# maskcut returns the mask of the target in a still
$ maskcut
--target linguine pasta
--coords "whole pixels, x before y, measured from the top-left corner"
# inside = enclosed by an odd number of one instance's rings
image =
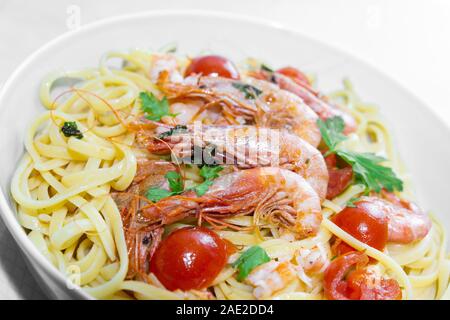
[[[207,290],[166,290],[156,276],[150,273],[146,281],[128,278],[129,258],[120,211],[111,194],[115,191],[126,191],[136,175],[138,159],[145,157],[156,159],[161,157],[140,148],[136,142],[136,133],[128,129],[128,124],[142,114],[138,97],[141,90],[160,94],[157,83],[150,76],[154,67],[151,61],[158,55],[141,51],[127,53],[111,52],[102,57],[99,68],[51,75],[42,83],[39,94],[41,102],[47,110],[29,126],[25,140],[26,153],[18,165],[11,184],[12,195],[17,204],[17,218],[38,250],[72,282],[80,286],[93,297],[101,299],[254,299],[253,288],[249,283],[237,281],[235,269],[229,265],[224,268]],[[450,260],[446,249],[447,233],[440,221],[432,216],[433,226],[425,238],[411,244],[389,244],[382,252],[363,243],[333,223],[330,218],[343,209],[348,201],[364,194],[364,185],[354,183],[338,196],[322,203],[323,220],[316,236],[300,239],[293,238],[275,225],[263,220],[255,221],[250,215],[225,218],[225,222],[243,228],[237,229],[225,228],[216,231],[220,236],[235,245],[238,250],[235,256],[254,245],[260,245],[272,260],[289,261],[300,269],[296,278],[269,298],[276,299],[323,299],[323,274],[326,264],[313,276],[301,271],[301,266],[307,254],[314,252],[331,261],[333,257],[331,242],[335,236],[354,248],[363,251],[375,261],[369,266],[374,272],[397,280],[402,290],[402,299],[449,299]],[[329,94],[330,99],[336,102],[356,119],[358,127],[343,144],[348,151],[371,152],[387,157],[387,164],[404,182],[403,198],[411,198],[413,194],[408,176],[394,148],[391,135],[376,107],[361,101],[346,79],[343,89]],[[187,186],[194,186],[203,181],[196,166],[181,166]],[[84,139],[73,136],[66,137],[60,129],[65,122],[75,122]],[[55,95],[55,87],[58,80],[71,78],[79,82]],[[198,222],[187,219],[165,226],[165,234],[183,226],[194,225]],[[112,58],[125,61],[120,68],[113,68],[108,64]],[[243,64],[241,70],[251,70],[256,62],[251,59]],[[178,58],[178,67],[184,69],[189,60]]]

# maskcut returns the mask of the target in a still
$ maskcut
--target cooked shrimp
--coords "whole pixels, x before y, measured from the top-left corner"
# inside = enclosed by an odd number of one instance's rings
[[[182,195],[165,198],[154,204],[146,206],[142,211],[142,215],[148,225],[159,226],[175,222],[190,216],[220,224],[221,219],[233,216],[253,214],[256,224],[261,219],[267,219],[272,223],[289,229],[295,233],[297,238],[303,238],[317,234],[322,218],[321,212],[320,199],[317,194],[307,182],[300,175],[288,170],[272,167],[266,167],[244,170],[224,175],[216,179],[204,195],[198,197],[194,191],[185,191]]]
[[[253,294],[257,299],[262,299],[269,298],[276,292],[284,288],[295,280],[296,274],[294,266],[289,261],[280,262],[272,260],[255,268],[247,277],[245,281],[249,284],[255,287]]]
[[[312,288],[317,281],[322,278],[323,272],[326,269],[330,262],[330,258],[325,250],[322,246],[316,246],[310,249],[302,248],[297,251],[295,256],[297,275],[308,287]]]
[[[140,208],[148,204],[142,196],[149,187],[158,187],[168,189],[167,182],[164,176],[166,172],[177,170],[172,164],[164,161],[150,160],[144,160],[138,161],[137,173],[130,187],[124,192],[119,192],[111,193],[121,213],[127,247],[129,258],[129,264],[128,277],[132,278],[137,275],[144,276],[143,281],[148,271],[148,260],[153,254],[161,240],[163,232],[163,228],[150,228],[141,222],[141,212]]]
[[[348,113],[329,102],[325,96],[322,96],[317,92],[311,89],[311,87],[304,83],[296,81],[285,75],[278,72],[273,72],[261,71],[256,74],[257,78],[261,78],[276,84],[282,89],[290,92],[301,98],[304,102],[307,105],[323,120],[336,116],[340,116],[344,120],[345,126],[344,133],[350,133],[356,130],[357,125],[355,119]]]
[[[274,129],[258,128],[250,126],[238,126],[216,127],[205,126],[190,128],[183,132],[173,134],[160,140],[148,140],[148,147],[150,152],[165,153],[173,152],[174,156],[189,162],[207,163],[232,164],[242,169],[266,166],[277,166],[294,171],[304,177],[317,193],[322,200],[325,196],[327,191],[328,173],[322,154],[308,143],[297,136],[284,131],[279,131]],[[209,152],[203,152],[200,159],[194,159],[195,153],[199,148]],[[204,159],[209,156],[213,159]]]
[[[114,192],[112,195],[120,211],[121,210],[129,206],[131,201],[138,196],[142,196],[151,187],[157,187],[165,189],[168,189],[168,184],[166,178],[163,176],[170,171],[176,171],[176,167],[172,163],[162,160],[139,159],[137,165],[137,170],[132,183],[125,192]]]
[[[226,125],[227,123],[223,117],[219,106],[204,109],[202,101],[187,101],[182,103],[176,102],[170,105],[170,113],[176,115],[172,118],[168,119],[165,117],[161,120],[165,123],[171,125],[174,123],[179,124],[186,124],[190,123],[192,119],[194,119],[199,122],[214,125]]]
[[[253,124],[257,126],[278,129],[285,129],[294,133],[314,146],[319,144],[321,136],[316,123],[317,115],[299,98],[293,94],[283,90],[268,82],[249,78],[245,80],[234,80],[218,77],[207,77],[191,76],[184,79],[183,84],[167,81],[162,81],[161,88],[171,102],[183,102],[190,108],[193,100],[205,102],[200,110],[196,109],[196,115],[200,115],[205,110],[212,108],[218,108],[227,124]],[[197,120],[195,115],[189,122],[177,124],[185,124]]]
[[[365,204],[364,208],[378,214],[383,213],[388,220],[388,241],[396,243],[407,244],[422,239],[427,235],[431,228],[432,224],[430,217],[416,205],[414,203],[399,199],[392,194],[384,192],[383,195],[384,199],[375,196],[365,197],[361,197],[361,200],[357,203],[364,202]]]
[[[169,77],[171,82],[180,82],[183,80],[183,76],[181,74],[178,69],[178,64],[175,56],[171,54],[153,54],[152,57],[150,69],[150,73],[149,75],[151,80],[156,83],[160,80],[160,77],[165,76]]]
[[[323,272],[326,268],[330,262],[330,260],[325,250],[321,247],[316,246],[310,249],[303,248],[298,251],[298,254],[296,260],[300,267],[301,266],[304,271],[309,274],[318,274]]]

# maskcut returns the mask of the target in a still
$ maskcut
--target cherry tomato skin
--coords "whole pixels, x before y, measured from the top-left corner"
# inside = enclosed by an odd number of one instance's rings
[[[397,281],[393,279],[388,279],[380,278],[375,280],[367,269],[364,268],[367,264],[369,260],[365,254],[358,252],[350,252],[340,256],[331,262],[325,271],[324,276],[324,292],[327,299],[332,300],[396,300],[401,299],[402,295],[400,287]],[[351,271],[354,266],[356,266],[355,270]]]
[[[369,203],[363,200],[355,203],[355,207],[347,207],[332,218],[332,221],[341,228],[362,242],[370,246],[379,250],[383,250],[388,240],[388,223],[387,219],[383,213],[375,208]]]
[[[349,300],[349,294],[348,285],[344,278],[352,266],[356,265],[365,266],[368,262],[368,257],[364,254],[357,252],[350,252],[340,256],[333,260],[327,268],[324,273],[324,292],[327,299],[332,300]]]
[[[172,290],[180,289],[184,291],[194,289],[202,289],[210,285],[226,264],[228,256],[227,252],[229,249],[227,243],[218,236],[215,232],[203,227],[188,227],[179,229],[173,232],[165,239],[161,243],[150,260],[150,270],[167,289]]]
[[[346,167],[344,168],[333,168],[328,170],[329,175],[329,179],[326,198],[330,200],[342,193],[350,184],[352,180],[353,176],[353,171],[351,167]]]
[[[337,158],[335,154],[331,154],[324,158],[325,160],[329,174],[329,178],[326,199],[332,199],[342,193],[350,184],[352,180],[353,176],[353,172],[352,167],[348,165],[342,168],[337,168]]]
[[[229,60],[221,56],[215,55],[207,55],[194,58],[190,64],[187,68],[185,72],[185,77],[186,77],[192,74],[212,75],[214,74],[222,77],[239,80],[240,76],[238,71],[234,64]]]
[[[295,82],[300,85],[305,86],[303,85],[310,86],[311,84],[305,74],[296,68],[288,66],[277,70],[276,72],[280,73],[290,78]]]
[[[339,242],[337,244],[336,242],[332,249],[335,254],[335,255],[339,256],[352,251],[355,251],[355,249],[340,239],[337,239],[335,240]]]
[[[375,282],[369,276],[366,270],[360,269],[361,270],[356,270],[350,273],[347,279],[349,298],[355,300],[401,300],[402,294],[400,287],[397,281],[393,279],[379,279]]]

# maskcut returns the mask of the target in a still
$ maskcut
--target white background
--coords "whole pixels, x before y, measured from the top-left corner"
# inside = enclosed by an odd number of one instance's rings
[[[450,126],[450,96],[449,92],[450,54],[450,1],[442,0],[259,0],[191,0],[187,1],[177,0],[127,0],[121,1],[93,0],[0,0],[0,86],[23,59],[43,44],[55,37],[69,31],[78,23],[73,14],[79,12],[79,21],[82,25],[104,18],[115,15],[161,9],[201,9],[250,15],[275,21],[283,25],[335,45],[364,59],[398,80],[429,105],[431,109]],[[43,295],[29,275],[23,264],[23,260],[18,254],[18,249],[0,221],[0,298],[43,298]],[[151,39],[142,39],[143,43],[151,43]]]

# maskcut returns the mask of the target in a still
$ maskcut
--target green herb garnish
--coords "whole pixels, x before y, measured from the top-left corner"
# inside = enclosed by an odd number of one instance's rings
[[[201,169],[200,170],[200,176],[201,176],[205,179],[203,182],[196,186],[192,188],[196,193],[199,197],[205,194],[209,188],[213,183],[213,180],[219,177],[219,172],[223,170],[223,166],[213,165],[203,165]]]
[[[153,202],[157,202],[164,198],[180,194],[184,192],[184,191],[193,190],[196,192],[197,196],[201,196],[205,194],[210,186],[213,184],[213,180],[220,176],[217,174],[224,168],[220,166],[212,166],[204,165],[200,170],[200,175],[205,179],[205,181],[196,186],[188,189],[184,189],[183,181],[181,176],[178,172],[174,171],[170,171],[166,173],[165,177],[167,180],[169,185],[170,191],[168,190],[155,187],[148,189],[146,193],[146,197]]]
[[[384,188],[391,192],[395,190],[403,191],[403,183],[395,174],[391,168],[380,165],[386,159],[371,153],[359,153],[341,150],[337,148],[338,144],[347,139],[343,132],[345,124],[342,118],[338,116],[323,121],[318,119],[317,123],[321,133],[323,140],[329,149],[324,156],[334,153],[351,165],[357,181],[365,185],[367,189],[366,192],[370,191],[374,191],[378,193]]]
[[[265,64],[261,64],[260,68],[262,69],[260,70],[266,71],[271,73],[275,71],[274,70],[266,65]]]
[[[233,267],[238,269],[237,281],[243,281],[253,269],[262,264],[269,262],[271,258],[267,254],[265,250],[259,246],[252,246],[244,252],[241,255],[232,265]]]
[[[205,181],[194,187],[191,189],[194,190],[196,192],[197,196],[201,196],[205,194],[208,190],[209,188],[213,183],[213,182],[209,180],[205,180]]]
[[[165,132],[161,133],[158,137],[158,138],[163,139],[167,137],[171,136],[175,134],[179,134],[188,132],[187,126],[183,125],[176,125],[176,126]]]
[[[176,115],[169,113],[169,105],[168,101],[166,97],[163,97],[161,101],[151,93],[147,92],[141,92],[139,95],[142,110],[145,112],[145,117],[150,120],[156,121],[160,121],[163,116],[168,116],[175,117]]]
[[[233,83],[232,82],[232,86],[237,89],[244,93],[246,99],[256,99],[262,92],[261,90],[251,85],[237,82]]]
[[[164,198],[168,197],[174,194],[170,191],[164,189],[158,188],[151,187],[153,188],[148,189],[145,195],[146,195],[146,199],[147,198],[153,202],[157,202]]]
[[[169,183],[170,191],[165,189],[154,187],[148,189],[146,193],[146,197],[153,202],[157,202],[164,198],[182,193],[183,191],[183,183],[181,175],[175,171],[168,171],[165,176]]]
[[[203,165],[200,170],[200,176],[201,176],[206,180],[212,180],[219,177],[219,175],[218,173],[223,170],[223,167],[218,165]]]
[[[337,115],[336,117],[330,118],[323,121],[319,119],[317,122],[319,128],[324,142],[328,146],[329,150],[324,156],[326,157],[328,155],[335,152],[336,146],[341,142],[348,138],[342,133],[344,129],[345,125],[343,119]]]
[[[378,193],[384,188],[391,192],[395,190],[402,191],[403,189],[403,183],[395,174],[391,168],[383,166],[379,164],[387,159],[376,155],[372,153],[358,153],[343,151],[337,151],[337,154],[344,160],[351,165],[358,181],[360,181],[367,186],[369,190],[372,190]]]
[[[82,139],[83,137],[83,135],[80,130],[79,130],[75,121],[71,122],[64,122],[63,126],[61,129],[61,130],[66,137],[70,137],[73,136],[77,138],[78,139]]]
[[[169,185],[170,188],[173,193],[181,193],[183,190],[183,183],[181,175],[177,172],[175,171],[171,171],[167,173],[166,173],[165,177],[167,178]]]
[[[361,199],[358,197],[353,197],[347,201],[346,206],[347,207],[355,208],[356,206],[355,202],[357,202]]]

